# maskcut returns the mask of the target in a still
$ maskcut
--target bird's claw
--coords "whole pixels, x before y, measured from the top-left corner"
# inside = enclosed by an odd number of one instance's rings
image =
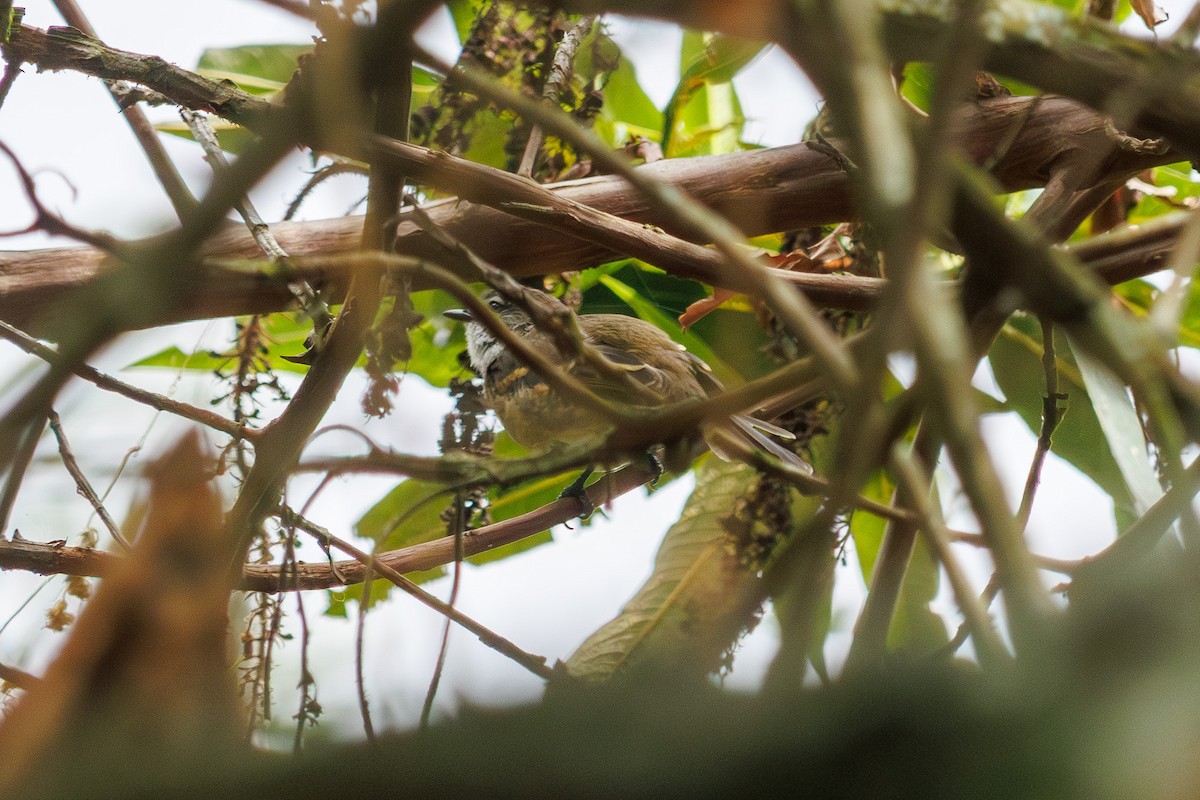
[[[585,483],[594,470],[588,469],[562,491],[558,497],[563,498],[571,498],[576,500],[580,506],[579,519],[586,520],[595,510],[595,506],[587,493]]]

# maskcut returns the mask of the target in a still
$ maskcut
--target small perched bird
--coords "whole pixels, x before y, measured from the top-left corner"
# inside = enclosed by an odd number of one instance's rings
[[[637,318],[616,314],[589,314],[575,316],[583,341],[615,368],[627,374],[650,392],[644,394],[618,384],[581,359],[568,359],[560,351],[550,334],[538,328],[525,310],[496,291],[489,291],[483,298],[503,323],[530,347],[546,356],[602,398],[646,407],[711,396],[723,388],[707,364],[655,326]],[[536,449],[557,442],[571,442],[605,432],[609,423],[592,409],[564,399],[465,309],[443,312],[448,318],[466,321],[467,352],[472,368],[482,377],[484,397],[515,441]],[[732,440],[769,452],[798,470],[812,472],[806,463],[763,433],[794,439],[790,432],[740,413],[731,417],[728,423],[706,426],[703,432],[712,449],[725,458]],[[552,313],[565,309],[559,301],[543,293],[530,290],[525,293],[527,300]]]

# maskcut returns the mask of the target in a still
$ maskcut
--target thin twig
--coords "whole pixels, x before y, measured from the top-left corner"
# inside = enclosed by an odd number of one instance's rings
[[[162,395],[139,388],[101,372],[86,364],[80,364],[72,370],[73,374],[101,388],[160,411],[164,411],[206,426],[235,438],[253,440],[260,432],[211,411],[178,401]],[[12,343],[27,353],[51,364],[60,364],[64,361],[58,352],[4,321],[0,319],[0,337]]]
[[[514,661],[540,677],[548,680],[553,672],[546,664],[546,659],[529,653],[433,596],[376,557],[333,535],[325,529],[285,508],[282,515],[304,530],[330,545],[350,555],[365,566],[369,564],[382,576],[426,606],[450,618],[477,636],[482,643]]]
[[[115,541],[128,552],[132,547],[108,512],[80,468],[70,448],[56,411],[50,410],[48,416],[50,426],[57,440],[61,460],[76,484],[77,492],[89,502]]]
[[[364,576],[359,597],[358,610],[356,616],[354,653],[355,685],[360,715],[366,740],[371,743],[375,743],[375,733],[365,686],[364,661],[365,626],[367,610],[371,600],[373,577],[372,561],[368,560],[364,565]]]
[[[543,87],[542,96],[547,100],[555,102],[569,84],[573,71],[573,64],[576,52],[583,39],[591,30],[596,19],[595,15],[585,17],[565,33],[555,52],[549,73]],[[539,124],[533,123],[516,174],[526,177],[531,177],[544,139],[544,132]]]
[[[306,724],[311,724],[312,719],[311,712],[312,705],[315,698],[310,694],[310,688],[314,682],[309,667],[309,649],[311,638],[302,592],[296,592],[297,602],[297,614],[301,628],[300,649],[300,706],[294,717],[297,721],[296,729],[293,742],[293,755],[299,755],[303,748],[303,734]]]
[[[53,577],[48,577],[21,602],[5,620],[0,626],[0,634],[2,634],[11,624],[32,602],[40,592],[46,588],[54,579]],[[17,540],[16,535],[13,540]]]
[[[276,262],[286,261],[288,254],[279,243],[247,195],[240,199],[235,207],[264,255]],[[203,115],[181,107],[179,113],[204,151],[205,157],[215,174],[228,169],[229,163],[212,128]],[[324,331],[332,317],[328,307],[309,283],[301,278],[294,278],[286,283],[307,316],[311,318],[318,334]]]
[[[1034,553],[1032,557],[1039,568],[1067,575],[1073,574],[1095,556],[1083,559],[1063,559]],[[957,531],[949,531],[949,537],[956,542],[960,542],[984,549],[988,546],[986,541],[980,534]]]
[[[968,622],[964,619],[955,634],[947,644],[939,650],[939,654],[945,657],[950,657],[964,644],[971,633],[971,628]],[[979,598],[979,602],[985,609],[989,608],[1000,590],[998,575],[993,573]]]
[[[167,154],[158,134],[138,105],[123,108],[121,98],[110,81],[104,81],[143,150],[154,172],[180,219],[195,207],[197,201]],[[54,4],[67,23],[95,40],[100,38],[75,0],[54,0]]]
[[[34,219],[26,228],[5,231],[0,235],[11,236],[40,231],[52,236],[63,236],[89,245],[107,253],[112,253],[119,249],[120,243],[113,237],[105,233],[92,232],[73,225],[44,206],[37,194],[36,185],[33,177],[8,146],[0,141],[0,151],[8,158],[17,174],[23,191],[34,213]]]
[[[454,501],[454,514],[451,523],[454,542],[454,565],[452,581],[448,604],[452,609],[456,605],[462,581],[463,553],[463,540],[465,524],[464,501],[463,493],[458,492]],[[429,724],[434,702],[443,672],[447,656],[451,631],[450,620],[447,616],[444,623],[438,654],[423,705],[419,723],[420,729],[427,729]]]
[[[1019,527],[1023,530],[1027,527],[1045,459],[1050,451],[1052,442],[1052,435],[1060,420],[1059,402],[1067,399],[1065,394],[1059,393],[1057,362],[1053,339],[1054,326],[1050,320],[1042,317],[1043,350],[1042,361],[1046,391],[1043,400],[1043,417],[1036,448],[1028,473],[1017,517]]]
[[[367,170],[360,165],[345,161],[335,161],[316,170],[291,200],[283,216],[283,220],[292,220],[305,200],[320,184],[329,179],[344,174],[363,176],[367,175]]]

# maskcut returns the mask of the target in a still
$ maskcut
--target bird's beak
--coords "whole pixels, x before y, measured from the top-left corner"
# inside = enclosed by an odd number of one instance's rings
[[[470,312],[464,309],[451,309],[443,312],[443,316],[447,318],[466,322],[471,321],[473,317]]]

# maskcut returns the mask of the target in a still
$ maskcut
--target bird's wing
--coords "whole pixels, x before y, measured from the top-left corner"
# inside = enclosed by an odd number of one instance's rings
[[[617,347],[593,342],[592,347],[612,365],[627,373],[640,384],[660,395],[665,395],[669,387],[667,374],[662,370],[647,363],[635,354]],[[611,383],[581,362],[573,373],[583,382],[598,393],[611,399],[628,399],[628,392],[614,391]]]

